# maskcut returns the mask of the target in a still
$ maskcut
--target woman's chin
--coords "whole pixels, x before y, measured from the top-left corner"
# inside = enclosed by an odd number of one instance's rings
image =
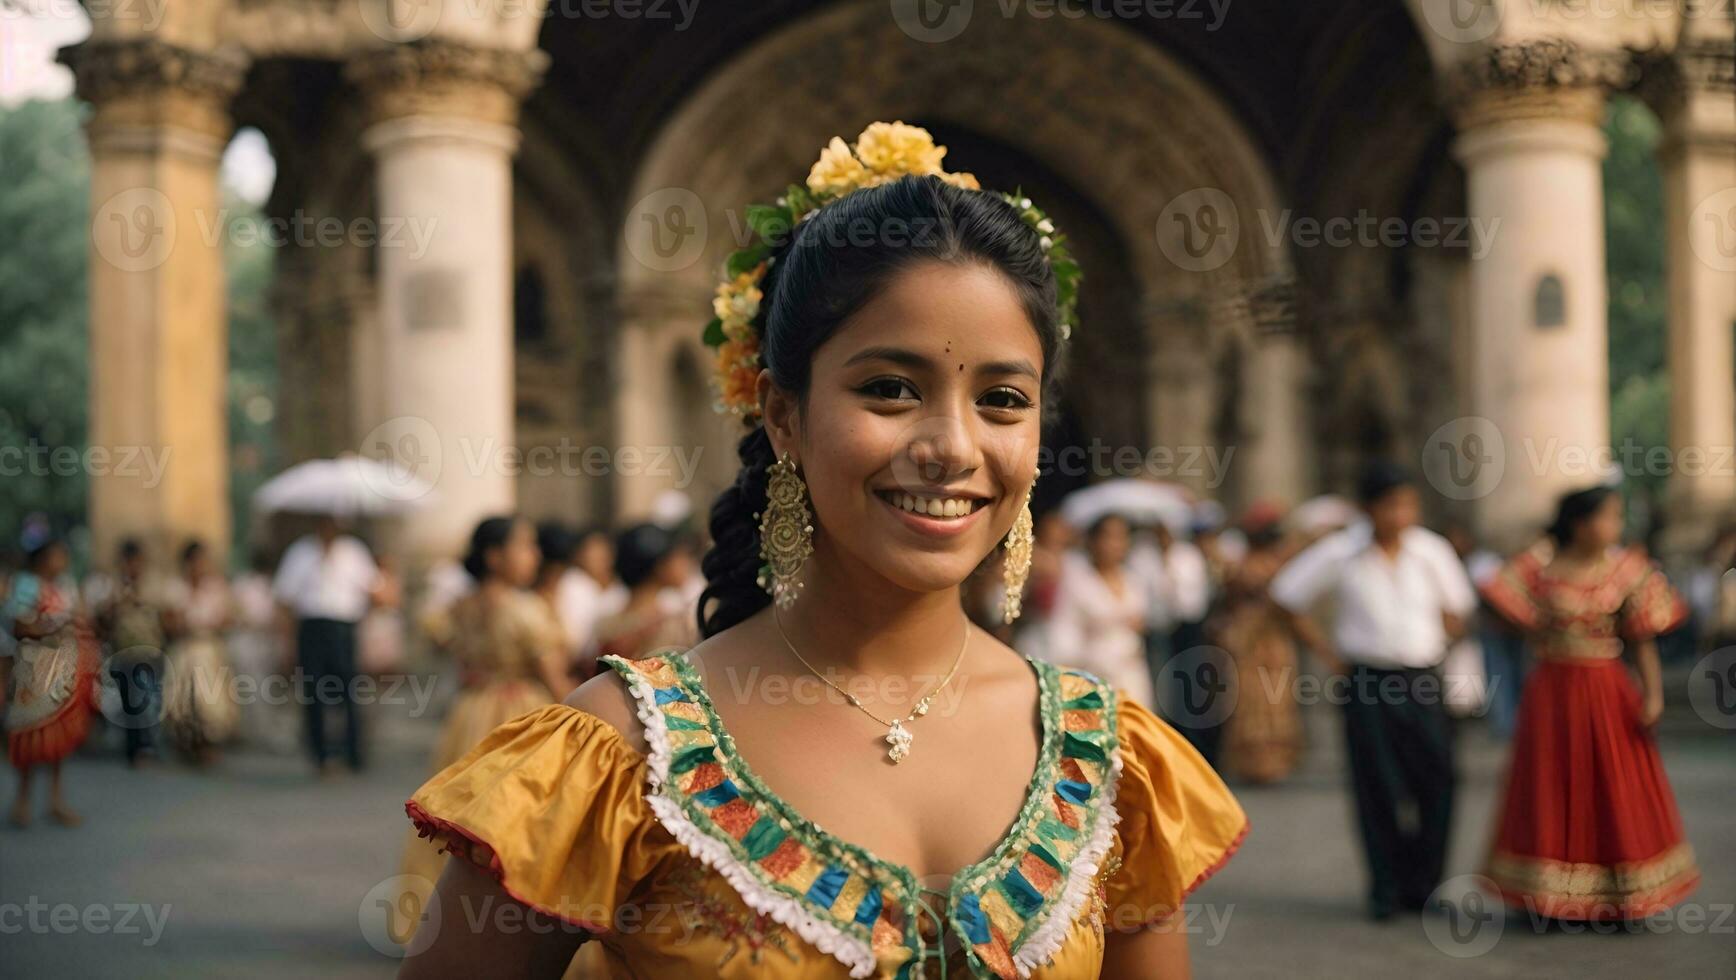
[[[955,588],[968,579],[978,563],[953,556],[926,555],[922,556],[910,556],[902,560],[891,561],[881,566],[884,577],[902,589],[917,593],[939,592]]]

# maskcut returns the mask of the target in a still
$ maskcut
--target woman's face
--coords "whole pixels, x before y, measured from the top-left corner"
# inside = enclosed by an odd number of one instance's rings
[[[762,372],[760,387],[769,432],[776,452],[790,451],[800,467],[816,517],[815,548],[832,561],[857,564],[902,588],[926,593],[959,586],[1011,529],[1036,474],[1040,429],[1042,347],[1012,285],[997,271],[985,265],[926,262],[904,269],[815,352],[807,404],[801,409]]]
[[[1125,520],[1119,517],[1106,517],[1094,526],[1088,540],[1088,549],[1093,563],[1099,567],[1110,567],[1122,564],[1128,555],[1131,541],[1130,529]]]
[[[585,538],[578,551],[577,565],[598,582],[607,582],[613,578],[613,568],[615,557],[614,546],[606,534],[591,534]]]
[[[1620,495],[1611,493],[1580,526],[1579,535],[1594,547],[1607,548],[1620,542],[1623,531],[1623,503]]]
[[[534,527],[526,521],[519,521],[514,524],[505,541],[491,557],[491,564],[494,574],[513,587],[522,588],[528,587],[534,582],[541,558]]]

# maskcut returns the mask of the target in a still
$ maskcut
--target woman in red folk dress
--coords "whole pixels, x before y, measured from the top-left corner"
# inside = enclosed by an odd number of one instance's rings
[[[1655,565],[1640,552],[1619,548],[1623,501],[1612,487],[1596,487],[1564,496],[1550,533],[1557,544],[1551,559],[1534,550],[1519,554],[1483,587],[1493,607],[1529,633],[1537,662],[1524,687],[1504,803],[1487,871],[1506,901],[1551,918],[1586,921],[1640,918],[1661,912],[1687,897],[1700,878],[1652,732],[1664,706],[1655,635],[1676,626],[1686,614],[1684,603]],[[1621,656],[1626,650],[1641,677],[1637,688]]]
[[[49,769],[50,816],[56,823],[75,827],[82,818],[67,805],[62,791],[61,762],[86,739],[94,710],[98,657],[95,638],[77,604],[76,591],[66,576],[69,553],[60,539],[27,540],[28,568],[15,576],[0,612],[0,626],[7,634],[0,642],[0,698],[10,689],[5,720],[8,759],[18,774],[18,791],[10,817],[13,824],[22,828],[31,821],[31,774],[39,766]]]

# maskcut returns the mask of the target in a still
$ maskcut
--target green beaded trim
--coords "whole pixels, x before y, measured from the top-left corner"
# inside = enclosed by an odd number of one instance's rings
[[[683,655],[664,655],[685,693],[699,707],[716,748],[717,759],[744,799],[772,813],[782,828],[813,853],[881,885],[884,902],[897,900],[905,915],[905,943],[917,956],[907,967],[930,955],[919,933],[921,890],[911,869],[879,858],[865,848],[840,839],[801,815],[760,779],[738,752],[695,668]],[[988,857],[955,873],[948,890],[944,917],[963,944],[972,972],[991,976],[994,972],[969,944],[959,902],[969,894],[979,895],[1014,868],[1040,839],[1037,828],[1054,807],[1054,786],[1061,777],[1060,761],[1065,745],[1060,667],[1027,656],[1038,683],[1042,745],[1018,815]],[[871,943],[872,929],[815,907],[797,888],[781,887],[774,878],[761,872],[743,845],[711,824],[709,811],[671,783],[663,788],[698,827],[712,828],[710,835],[726,845],[743,867],[753,869],[755,877],[819,914],[838,929]],[[1029,915],[1011,945],[1015,951],[1047,922],[1062,896],[1057,892]],[[1069,671],[1094,681],[1106,715],[1111,759],[1115,754],[1113,689],[1082,671]],[[1091,824],[1097,823],[1105,794],[1098,792],[1090,801]]]
[[[737,750],[732,736],[725,730],[714,705],[691,663],[683,655],[669,658],[682,685],[700,707],[721,754],[719,760],[744,794],[776,811],[786,830],[800,835],[802,844],[856,872],[897,889],[906,919],[906,945],[913,949],[921,947],[917,919],[918,886],[914,874],[904,867],[879,859],[866,849],[836,837],[798,813],[758,778]],[[672,785],[665,789],[679,797],[684,810],[692,817],[704,817],[701,826],[711,826],[710,815]],[[824,909],[825,919],[869,942],[872,928],[841,920]],[[745,866],[753,867],[753,861],[739,842],[723,834],[719,834]],[[785,887],[779,890],[804,902],[807,907],[814,908],[799,891]],[[769,875],[757,875],[769,882]]]

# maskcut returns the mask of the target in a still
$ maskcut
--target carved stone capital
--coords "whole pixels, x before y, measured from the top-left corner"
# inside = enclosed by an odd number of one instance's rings
[[[1736,119],[1727,107],[1736,95],[1736,44],[1729,45],[1697,41],[1644,64],[1639,90],[1646,101],[1663,119],[1667,129],[1684,128],[1691,131],[1680,134],[1682,138],[1693,139],[1693,130],[1709,128],[1725,132],[1736,126]],[[1710,114],[1711,127],[1702,126],[1696,116]]]
[[[1584,48],[1566,40],[1547,38],[1491,47],[1453,67],[1443,82],[1443,98],[1462,130],[1524,119],[1549,119],[1601,124],[1605,92],[1628,87],[1637,76],[1637,69],[1626,51]]]
[[[154,38],[86,42],[60,49],[59,60],[74,71],[77,96],[92,104],[95,111],[90,124],[93,147],[100,150],[105,139],[112,137],[133,148],[155,139],[148,135],[172,129],[180,134],[174,146],[204,156],[213,140],[219,153],[232,131],[228,105],[243,83],[250,61],[243,52],[230,48],[202,51],[180,47]]]
[[[463,44],[434,38],[373,49],[352,59],[345,67],[345,77],[363,91],[368,100],[370,115],[376,122],[413,116],[448,116],[509,126],[515,124],[520,101],[539,83],[549,59],[542,51],[517,51]]]

